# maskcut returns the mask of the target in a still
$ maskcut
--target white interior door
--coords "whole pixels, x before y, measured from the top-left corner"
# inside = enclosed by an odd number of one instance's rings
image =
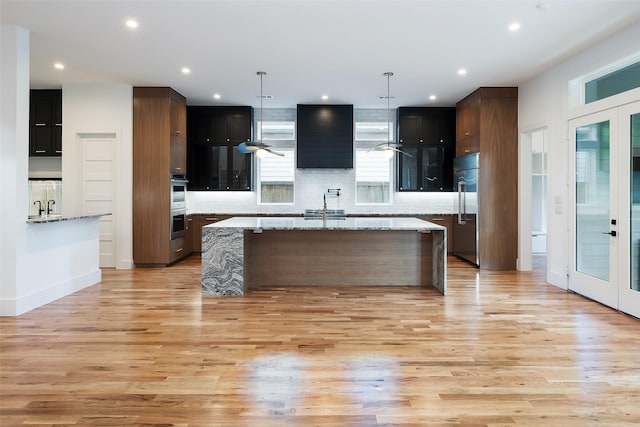
[[[100,254],[99,263],[100,267],[116,267],[115,242],[115,194],[114,157],[116,138],[116,134],[84,134],[79,137],[82,150],[81,162],[82,186],[82,210],[84,214],[94,214],[108,212],[113,214],[101,217],[100,222]]]
[[[571,164],[573,220],[570,227],[573,253],[569,282],[570,289],[604,304],[640,318],[640,102],[634,102],[570,121],[570,130],[575,151]]]
[[[619,283],[619,310],[640,317],[640,102],[635,102],[619,107],[619,134],[622,162],[625,167],[621,167],[620,190],[622,204],[621,211],[625,216],[620,219],[625,229],[620,238],[621,251],[627,252],[627,256],[621,258],[620,268],[621,276]]]
[[[569,289],[614,308],[618,306],[618,208],[618,177],[616,173],[618,166],[617,137],[617,116],[610,110],[571,120],[570,125],[573,153],[570,169],[573,184],[571,194],[573,212],[571,225],[572,259],[569,275]]]

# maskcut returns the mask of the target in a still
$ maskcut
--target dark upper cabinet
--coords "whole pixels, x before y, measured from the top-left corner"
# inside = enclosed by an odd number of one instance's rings
[[[247,191],[252,189],[252,156],[240,153],[237,149],[239,143],[252,140],[253,111],[251,107],[246,106],[219,107],[205,106],[189,106],[187,110],[187,153],[188,189],[194,191]]]
[[[353,105],[327,105],[297,104],[296,133],[296,142],[297,168],[353,168],[353,130],[354,114]]]
[[[62,90],[30,90],[30,156],[61,156],[62,152]]]
[[[455,152],[456,109],[452,107],[398,107],[398,140],[402,147],[402,151],[412,156],[399,155],[397,164],[398,180],[398,191],[438,192],[452,191],[452,169]]]
[[[398,107],[398,142],[402,144],[426,144],[432,146],[444,146],[451,147],[455,146],[455,133],[456,109],[453,107]]]

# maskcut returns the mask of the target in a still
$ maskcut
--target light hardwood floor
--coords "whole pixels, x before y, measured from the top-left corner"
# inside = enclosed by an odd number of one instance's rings
[[[1,425],[55,425],[302,426],[457,426],[543,425],[547,426],[632,425],[640,424],[640,321],[548,284],[537,273],[480,271],[449,257],[449,295],[444,297],[432,289],[385,287],[307,287],[260,289],[242,297],[200,297],[199,258],[193,257],[168,269],[104,270],[101,283],[15,318],[1,318]]]

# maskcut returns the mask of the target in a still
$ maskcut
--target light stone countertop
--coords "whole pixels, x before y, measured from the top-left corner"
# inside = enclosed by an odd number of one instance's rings
[[[56,222],[73,220],[99,217],[107,215],[112,215],[112,213],[102,213],[98,214],[74,215],[55,214],[49,215],[44,215],[36,217],[29,217],[26,222],[29,224],[38,224]]]
[[[440,230],[444,231],[445,227],[413,217],[386,217],[382,218],[368,217],[348,217],[344,219],[307,219],[300,217],[234,217],[205,226],[204,229],[213,228],[234,228],[264,230],[410,230],[421,231]]]

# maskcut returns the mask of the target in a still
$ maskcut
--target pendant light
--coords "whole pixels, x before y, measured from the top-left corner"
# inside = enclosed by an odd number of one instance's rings
[[[391,143],[390,136],[389,137],[392,127],[392,122],[390,114],[390,77],[393,76],[393,72],[386,72],[382,74],[387,77],[387,123],[388,127],[387,132],[387,142],[385,143],[378,144],[375,148],[376,151],[383,151],[388,158],[393,157],[394,152],[398,152],[402,154],[407,156],[412,157],[412,155],[399,149],[403,146],[401,144]]]
[[[262,142],[263,132],[263,78],[267,73],[263,71],[259,71],[256,73],[260,78],[260,137],[259,141],[252,141],[242,142],[238,147],[238,152],[245,154],[256,153],[257,156],[262,157],[262,153],[268,153],[280,156],[284,156],[283,153],[276,152],[268,148],[269,146]]]

